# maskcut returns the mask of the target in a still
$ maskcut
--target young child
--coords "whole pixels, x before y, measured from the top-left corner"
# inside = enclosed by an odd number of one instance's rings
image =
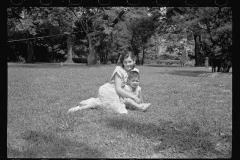
[[[80,102],[80,106],[77,106],[69,109],[67,113],[72,112],[83,109],[90,108],[94,108],[98,106],[105,108],[108,110],[112,110],[118,113],[123,114],[127,114],[128,112],[125,103],[121,102],[119,96],[120,95],[121,97],[128,98],[127,103],[129,103],[134,104],[134,103],[129,101],[133,101],[138,104],[140,104],[140,98],[132,93],[125,90],[122,88],[126,85],[129,72],[134,70],[139,72],[139,71],[135,66],[135,58],[132,52],[128,52],[127,54],[122,55],[120,59],[122,66],[116,66],[116,67],[110,79],[110,82],[104,84],[104,85],[100,86],[98,93],[98,98],[93,98],[93,97],[86,100]],[[145,104],[138,107],[143,109],[144,110],[150,105],[146,104]],[[137,106],[136,104],[134,105]]]
[[[125,98],[121,96],[120,97],[120,101],[126,104],[126,108],[130,108],[135,109],[135,108],[140,109],[144,111],[149,107],[150,103],[143,103],[143,100],[141,92],[141,87],[139,86],[140,78],[139,72],[132,70],[134,71],[130,71],[128,74],[127,84],[125,85],[124,90],[128,91],[128,92],[132,93],[137,96],[140,100],[140,104],[136,103],[133,99],[129,98]]]

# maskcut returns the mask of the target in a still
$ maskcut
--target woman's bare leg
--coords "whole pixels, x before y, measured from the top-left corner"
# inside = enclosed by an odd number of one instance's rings
[[[98,106],[101,106],[101,102],[99,98],[90,98],[90,99],[83,101],[80,102],[80,105],[69,109],[68,112],[69,113],[84,109],[90,108],[94,108]]]

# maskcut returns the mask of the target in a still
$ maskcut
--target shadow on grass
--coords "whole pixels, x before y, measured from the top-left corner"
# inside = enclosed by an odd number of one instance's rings
[[[7,148],[7,153],[8,157],[27,158],[62,158],[66,157],[79,158],[102,158],[105,156],[97,150],[90,147],[84,143],[70,141],[69,139],[64,139],[51,133],[46,134],[41,132],[30,130],[32,131],[27,131],[21,135],[21,138],[25,140],[26,141],[28,145],[24,151],[20,151],[12,148],[10,147]]]
[[[211,73],[213,73],[211,71],[207,72],[208,71],[174,71],[172,72],[168,72],[168,74],[176,75],[180,76],[184,76],[197,77],[202,74]]]
[[[201,132],[200,128],[196,122],[190,125],[175,124],[170,121],[165,121],[163,120],[159,121],[159,125],[154,124],[150,123],[145,124],[127,120],[121,119],[112,119],[114,118],[106,120],[107,127],[108,126],[118,130],[126,130],[132,134],[143,136],[150,140],[155,142],[159,142],[157,146],[155,146],[155,153],[159,153],[161,151],[166,150],[170,148],[174,148],[178,153],[192,153],[193,149],[199,151],[190,156],[194,157],[198,154],[197,156],[202,157],[208,153],[211,153],[223,157],[227,155],[221,155],[223,154],[215,149],[215,143],[211,139],[210,133]]]

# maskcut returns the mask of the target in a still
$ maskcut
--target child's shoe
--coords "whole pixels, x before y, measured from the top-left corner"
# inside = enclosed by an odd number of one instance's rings
[[[146,109],[152,104],[148,103],[142,103],[141,106],[142,110],[145,111],[146,111]]]

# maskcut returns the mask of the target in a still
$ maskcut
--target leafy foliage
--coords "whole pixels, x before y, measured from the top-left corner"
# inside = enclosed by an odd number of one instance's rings
[[[7,9],[7,34],[9,40],[49,36],[47,37],[8,43],[9,49],[8,60],[17,60],[19,56],[26,58],[30,58],[29,53],[33,53],[32,57],[41,62],[44,56],[46,60],[54,59],[55,54],[61,57],[69,59],[73,56],[87,57],[89,63],[94,63],[99,59],[101,63],[107,63],[108,59],[115,63],[121,53],[122,55],[129,50],[135,53],[138,59],[138,65],[141,59],[143,65],[145,57],[155,57],[157,50],[157,44],[153,37],[166,37],[167,52],[171,52],[177,48],[181,51],[185,47],[192,44],[195,40],[195,50],[194,57],[199,66],[206,56],[217,56],[231,60],[232,50],[232,9],[228,7],[133,7],[124,8],[122,7],[13,7]],[[37,53],[40,46],[47,54]],[[187,39],[187,41],[180,43],[183,39]],[[126,9],[126,13],[122,14],[124,9]],[[112,22],[116,22],[114,28]],[[117,18],[121,14],[122,18]]]
[[[32,58],[35,58],[35,61],[50,61],[54,58],[56,58],[54,54],[61,55],[64,51],[66,47],[65,38],[64,36],[50,36],[53,35],[57,35],[64,32],[68,30],[67,24],[60,20],[60,13],[64,11],[60,8],[51,8],[53,7],[45,8],[40,8],[34,7],[27,10],[24,8],[21,9],[22,13],[22,18],[17,21],[14,21],[14,18],[9,18],[8,21],[11,25],[8,34],[8,38],[11,39],[31,38],[38,37],[44,37],[30,40],[21,41],[17,42],[21,44],[25,43],[30,44],[34,46],[35,53]],[[21,54],[26,55],[23,57],[27,58],[28,53],[27,48],[24,48]],[[16,45],[17,44],[14,42],[9,43],[9,47]],[[38,52],[41,47],[45,52],[41,53]],[[21,36],[15,36],[19,34]],[[44,36],[48,36],[45,39]]]
[[[128,22],[128,28],[131,34],[131,49],[137,57],[137,64],[140,64],[139,59],[139,54],[142,49],[142,64],[144,63],[145,53],[146,49],[151,45],[150,41],[151,37],[155,34],[156,30],[159,26],[159,18],[161,15],[161,14],[158,9],[160,8],[153,9],[151,8],[150,10],[147,8],[146,8],[142,10],[142,15],[139,17],[133,15]]]
[[[232,7],[200,7],[196,8],[192,7],[184,8],[186,7],[174,7],[168,9],[168,13],[169,19],[167,20],[167,24],[175,26],[175,31],[180,31],[180,33],[185,33],[189,37],[193,36],[199,39],[199,45],[195,40],[195,58],[197,57],[203,60],[205,56],[215,57],[217,56],[223,58],[231,59],[232,51]],[[198,61],[198,59],[194,59]]]

